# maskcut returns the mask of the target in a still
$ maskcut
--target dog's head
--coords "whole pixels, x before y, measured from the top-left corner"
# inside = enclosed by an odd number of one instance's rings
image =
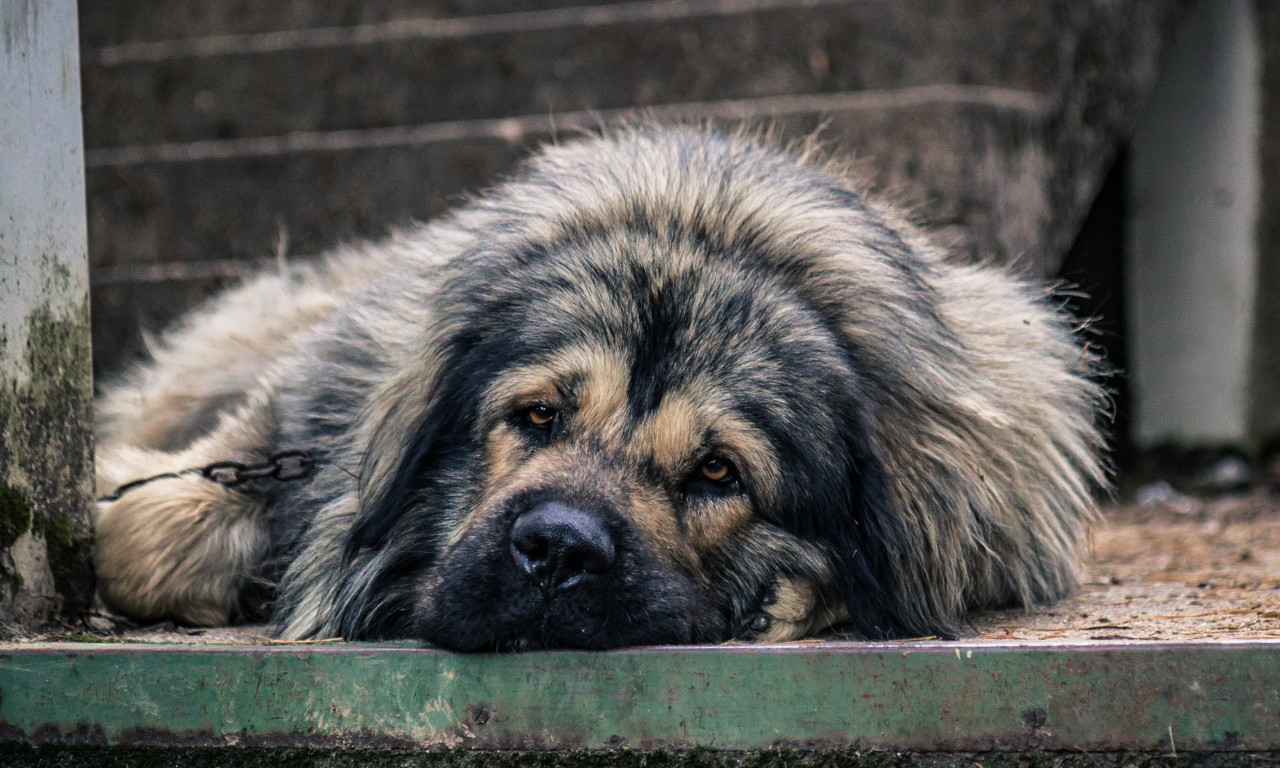
[[[378,551],[378,579],[412,597],[395,612],[361,614],[372,632],[410,630],[424,640],[458,649],[584,647],[797,637],[847,617],[868,636],[954,632],[967,606],[1042,599],[1070,585],[1070,553],[1088,504],[1084,479],[1092,465],[1091,384],[1057,359],[1077,351],[1056,317],[1007,276],[950,266],[832,178],[751,146],[695,134],[663,134],[553,151],[491,208],[479,204],[473,226],[491,233],[449,268],[421,354],[386,386],[365,461],[361,507],[347,550],[350,561]],[[1071,424],[1052,425],[1029,399],[1052,393]],[[1026,314],[994,320],[981,312]]]
[[[440,393],[408,442],[413,448],[396,471],[396,489],[362,525],[367,544],[376,544],[393,523],[440,528],[439,556],[421,575],[416,630],[428,640],[460,648],[563,646],[604,647],[642,643],[702,641],[786,633],[765,610],[783,598],[809,601],[804,615],[844,611],[836,583],[840,557],[827,539],[797,535],[848,519],[849,531],[820,531],[853,537],[868,494],[881,494],[878,467],[862,448],[857,370],[826,322],[783,281],[683,235],[629,230],[551,246],[515,273],[482,277],[483,293],[460,302],[469,308],[438,375]]]

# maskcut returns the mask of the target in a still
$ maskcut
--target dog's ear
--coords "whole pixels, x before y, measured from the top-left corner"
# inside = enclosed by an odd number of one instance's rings
[[[826,524],[833,528],[825,533],[827,540],[835,543],[840,565],[838,586],[854,627],[864,636],[874,639],[888,639],[916,634],[906,621],[895,598],[894,570],[891,562],[904,539],[900,516],[895,514],[883,465],[867,451],[861,435],[848,435],[850,460],[847,469],[850,491],[846,502],[852,507],[835,516]]]
[[[1049,303],[1043,290],[994,269],[939,262],[931,265],[928,282],[875,285],[870,277],[849,280],[860,292],[844,297],[833,320],[855,375],[847,411],[850,499],[845,513],[818,532],[837,547],[845,569],[842,591],[856,626],[871,636],[952,636],[965,630],[971,609],[1032,606],[1061,598],[1076,586],[1075,561],[1094,512],[1092,491],[1105,483],[1097,418],[1106,398],[1097,380],[1098,363],[1074,335],[1063,312]]]
[[[441,455],[452,450],[467,428],[461,423],[467,408],[462,390],[457,385],[458,376],[449,344],[440,344],[427,351],[412,365],[406,366],[378,393],[366,418],[370,424],[359,474],[359,510],[346,547],[348,560],[362,549],[381,546],[412,499],[422,479]]]
[[[902,562],[914,556],[906,550],[912,545],[910,532],[904,528],[905,515],[897,508],[885,466],[872,448],[861,422],[860,406],[841,408],[847,417],[833,450],[823,457],[823,465],[810,467],[804,474],[813,475],[799,490],[800,497],[794,500],[795,517],[783,524],[800,537],[826,544],[838,561],[837,586],[856,631],[876,640],[938,633],[946,622],[930,621],[931,632],[920,632],[921,621],[903,612],[898,574]],[[832,482],[831,478],[844,478],[847,482]]]
[[[833,505],[840,513],[827,516],[814,533],[834,547],[839,563],[838,586],[856,631],[871,639],[885,639],[933,636],[949,640],[961,634],[967,624],[964,577],[969,569],[981,567],[977,561],[968,561],[963,536],[951,536],[955,520],[966,517],[967,511],[956,515],[950,505],[967,503],[963,489],[952,492],[924,483],[911,491],[897,464],[875,447],[861,428],[850,428],[845,437],[847,461],[848,494]],[[940,485],[946,485],[945,472],[939,472]]]

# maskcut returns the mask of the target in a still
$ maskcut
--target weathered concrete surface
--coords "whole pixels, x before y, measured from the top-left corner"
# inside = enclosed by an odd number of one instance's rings
[[[463,16],[472,16],[615,3],[619,0],[456,0],[381,0],[377,3],[301,0],[286,2],[263,3],[246,0],[231,0],[222,2],[168,2],[151,6],[134,2],[99,2],[92,13],[82,13],[81,34],[85,45],[100,47],[176,40],[190,37],[194,29],[204,36],[217,37],[285,32],[303,29],[338,27]]]
[[[75,4],[72,0],[0,0],[0,191],[0,634],[9,634],[59,618],[75,616],[87,606],[92,592],[88,512],[92,491],[90,411],[92,393],[84,193]]]
[[[1120,143],[1131,129],[1154,77],[1165,36],[1183,3],[1178,0],[1070,0],[1010,4],[931,0],[887,4],[865,0],[649,0],[575,8],[575,1],[505,7],[490,0],[394,2],[370,11],[360,4],[297,1],[270,7],[173,2],[145,18],[120,1],[85,4],[85,85],[96,358],[102,371],[136,345],[139,326],[161,324],[227,280],[272,257],[284,231],[290,255],[306,257],[345,238],[378,235],[390,225],[432,216],[493,179],[555,126],[561,137],[637,106],[663,115],[781,123],[789,136],[823,125],[834,151],[858,157],[870,183],[906,201],[972,256],[1017,264],[1031,274],[1054,275]]]
[[[1229,447],[1253,454],[1267,446],[1280,449],[1280,226],[1280,131],[1280,65],[1279,14],[1274,3],[1245,0],[1198,2],[1180,26],[1131,146],[1127,274],[1134,396],[1134,438],[1143,449],[1164,446]]]

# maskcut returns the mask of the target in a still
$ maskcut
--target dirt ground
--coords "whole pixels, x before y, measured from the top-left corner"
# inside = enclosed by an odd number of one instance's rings
[[[1163,502],[1111,506],[1104,510],[1104,522],[1095,528],[1081,588],[1073,598],[1030,613],[997,612],[978,616],[977,625],[981,638],[998,639],[1074,641],[1123,639],[1152,640],[1280,638],[1280,495],[1273,489],[1259,488],[1246,495],[1208,500],[1179,497]]]
[[[1095,527],[1079,591],[1072,598],[1029,612],[1000,611],[980,614],[974,617],[974,636],[965,639],[997,643],[1065,643],[1134,640],[1180,641],[1185,640],[1280,638],[1280,486],[1268,484],[1241,495],[1204,500],[1176,494],[1153,502],[1109,505],[1103,511],[1103,521]],[[238,644],[271,642],[264,626],[194,629],[165,625],[131,628],[102,615],[92,621],[104,633],[95,639],[76,632],[30,639],[36,641],[83,639],[114,641],[201,644]]]

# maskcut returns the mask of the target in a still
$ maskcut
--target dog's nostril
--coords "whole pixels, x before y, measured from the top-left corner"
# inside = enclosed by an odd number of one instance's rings
[[[540,536],[526,536],[517,538],[513,535],[513,545],[519,554],[529,561],[534,562],[546,560],[549,553],[548,542]]]
[[[616,557],[616,544],[598,516],[563,504],[551,502],[543,504],[521,515],[511,529],[511,552],[516,563],[527,576],[544,589],[567,588],[590,576],[598,576],[608,571]]]

